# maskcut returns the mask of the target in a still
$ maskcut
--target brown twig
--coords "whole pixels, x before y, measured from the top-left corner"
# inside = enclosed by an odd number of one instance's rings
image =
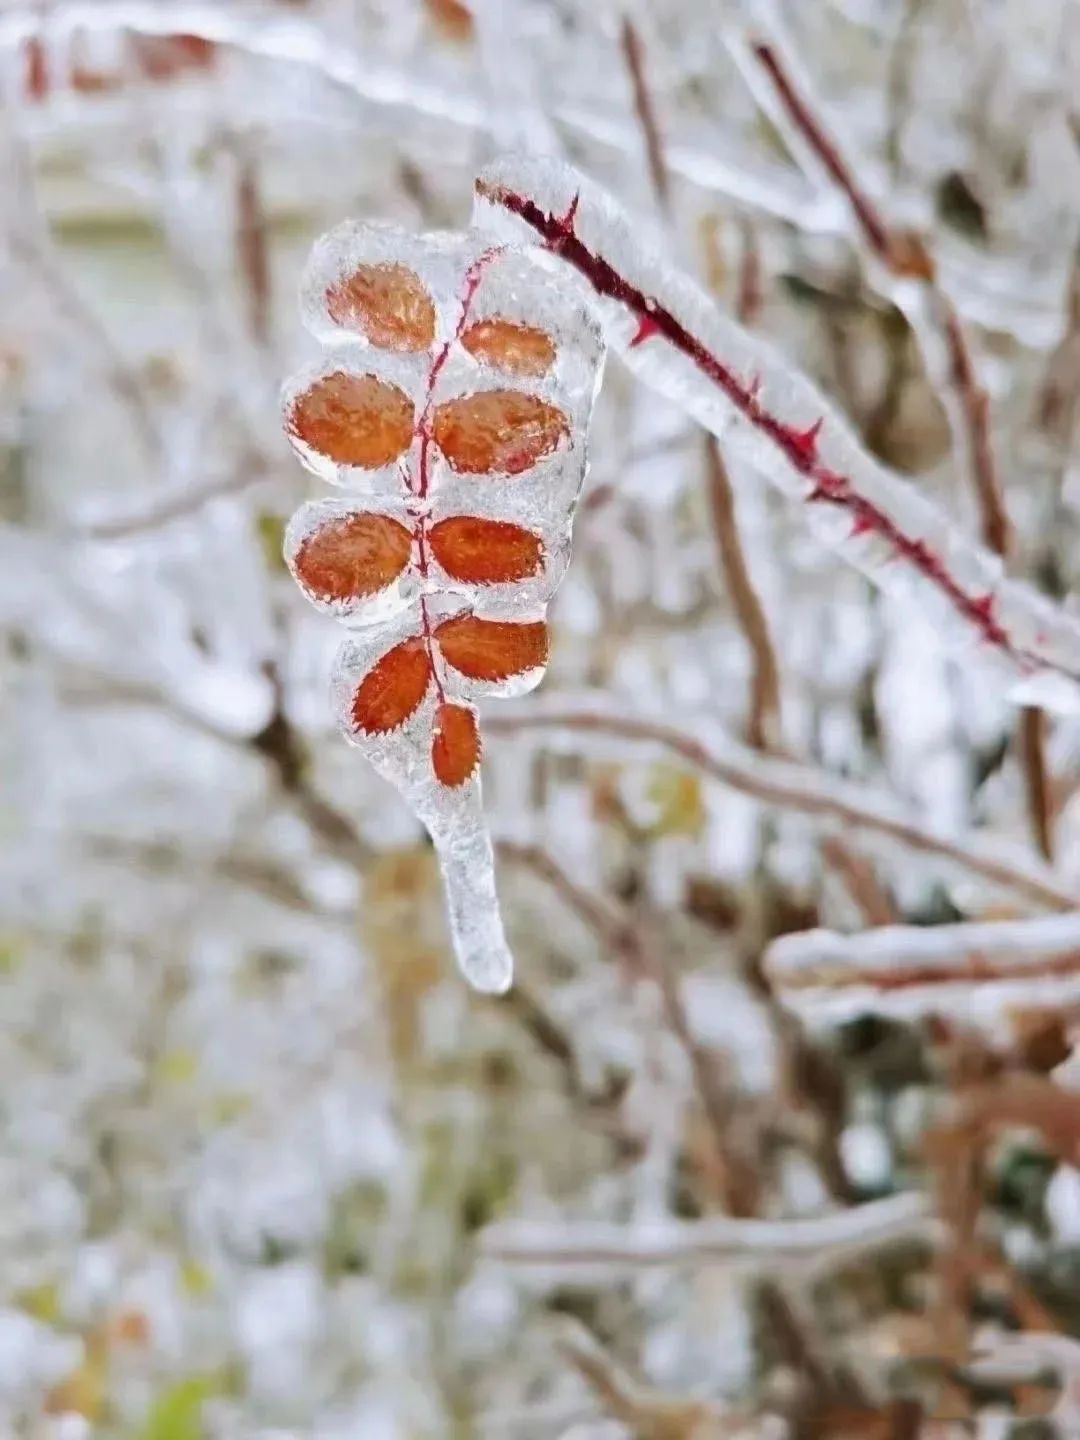
[[[744,218],[741,227],[741,249],[738,285],[736,300],[736,314],[741,324],[747,327],[753,326],[758,319],[764,300],[761,257],[755,228],[750,218]]]
[[[269,337],[272,299],[267,241],[267,224],[258,181],[257,161],[251,154],[241,153],[238,158],[238,171],[236,196],[237,218],[236,245],[240,271],[245,283],[248,317],[251,334],[260,346],[265,346]]]
[[[676,1396],[666,1395],[645,1385],[615,1361],[580,1323],[564,1322],[558,1347],[593,1389],[605,1410],[628,1427],[639,1440],[723,1440],[746,1425],[747,1416],[705,1402],[688,1401]]]
[[[1019,734],[1030,818],[1037,845],[1045,859],[1053,861],[1053,830],[1055,807],[1045,754],[1045,746],[1047,723],[1045,713],[1037,707],[1026,706],[1022,708]]]
[[[705,436],[708,499],[714,534],[735,616],[751,653],[753,671],[746,739],[757,749],[767,750],[776,748],[780,742],[781,724],[779,670],[767,618],[751,577],[739,536],[732,485],[718,443],[712,436]]]
[[[898,918],[896,908],[879,880],[873,867],[865,858],[853,852],[842,840],[835,836],[825,836],[820,847],[824,858],[837,872],[869,926],[885,926],[895,923]]]
[[[663,141],[646,73],[644,47],[637,29],[629,16],[624,14],[620,34],[621,47],[633,89],[634,106],[644,139],[651,181],[658,208],[665,214],[670,210],[670,181],[664,151]]]

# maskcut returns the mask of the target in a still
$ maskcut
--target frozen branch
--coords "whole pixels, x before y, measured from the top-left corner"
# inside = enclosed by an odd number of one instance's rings
[[[978,505],[983,543],[994,553],[1006,558],[1013,546],[1013,534],[994,452],[988,396],[980,381],[966,332],[954,305],[938,283],[935,265],[924,240],[892,226],[857,178],[854,163],[843,154],[807,87],[797,77],[797,66],[784,41],[779,36],[769,39],[752,37],[747,50],[768,81],[783,114],[848,201],[862,239],[892,280],[885,290],[904,311],[921,346],[930,377],[946,381],[946,406],[957,452],[966,467]],[[1020,753],[1033,832],[1043,856],[1052,856],[1052,831],[1043,718],[1037,708],[1025,707],[1020,720]]]
[[[966,923],[928,927],[893,925],[850,936],[819,929],[779,937],[765,951],[764,970],[781,998],[805,1016],[827,1021],[862,1013],[883,1013],[911,1017],[931,1013],[949,1013],[966,1022],[995,1025],[1009,1006],[1056,1007],[1080,1001],[1080,912],[1027,920]]]
[[[631,752],[674,755],[702,775],[755,798],[767,806],[807,814],[845,829],[881,836],[910,849],[938,857],[1044,909],[1072,910],[1078,901],[1063,878],[1019,852],[974,834],[951,836],[923,824],[888,795],[798,763],[757,753],[726,736],[709,717],[694,717],[686,730],[676,729],[649,715],[628,713],[626,705],[587,696],[579,704],[565,699],[534,700],[516,713],[492,715],[487,725],[490,734],[542,731],[549,745],[579,751],[595,748],[608,760],[619,747]]]
[[[692,280],[672,268],[662,254],[642,243],[639,226],[601,189],[558,161],[506,157],[492,165],[477,181],[477,220],[507,235],[537,239],[581,276],[593,293],[607,336],[641,380],[683,407],[714,434],[743,449],[751,463],[804,508],[818,535],[883,587],[917,595],[951,632],[975,640],[1016,680],[1025,681],[1024,698],[1074,709],[1080,701],[1080,623],[1023,583],[1003,578],[1000,557],[964,539],[938,510],[871,458],[815,388],[771,349],[724,316]]]
[[[625,1226],[589,1221],[548,1223],[528,1221],[506,1221],[489,1227],[480,1234],[482,1253],[507,1263],[542,1266],[612,1266],[631,1270],[651,1266],[707,1263],[740,1259],[759,1259],[770,1265],[802,1259],[844,1258],[896,1240],[928,1236],[933,1230],[928,1200],[918,1193],[905,1193],[822,1216],[795,1220],[765,1220],[716,1217],[695,1221],[662,1220],[650,1225]]]

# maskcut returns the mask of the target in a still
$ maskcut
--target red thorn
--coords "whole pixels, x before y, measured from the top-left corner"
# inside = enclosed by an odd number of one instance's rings
[[[763,383],[762,376],[756,372],[750,379],[746,388],[747,402],[748,407],[752,414],[756,410]]]
[[[630,348],[635,348],[653,335],[659,332],[659,325],[650,314],[646,313],[640,317],[638,328],[630,343]]]
[[[576,192],[564,215],[551,217],[552,224],[556,233],[545,243],[544,247],[557,253],[563,248],[566,241],[574,237],[574,224],[580,200],[580,192]]]
[[[788,445],[796,452],[799,462],[805,465],[812,465],[817,457],[817,442],[823,423],[823,417],[817,420],[805,431],[789,431],[787,435]]]
[[[970,603],[970,610],[974,617],[982,624],[989,626],[994,622],[995,597],[991,594],[987,594],[977,599],[973,599]]]
[[[876,528],[873,521],[870,516],[865,513],[858,513],[853,523],[851,533],[849,538],[854,539],[859,537],[865,534],[874,532]]]

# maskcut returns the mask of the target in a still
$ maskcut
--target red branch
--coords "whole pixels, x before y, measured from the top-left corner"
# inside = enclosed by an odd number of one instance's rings
[[[848,201],[866,244],[896,278],[917,279],[929,294],[949,356],[949,374],[964,421],[970,455],[971,477],[979,502],[984,542],[999,555],[1006,555],[1011,547],[1012,536],[991,441],[988,400],[977,376],[968,341],[954,307],[937,285],[933,261],[922,237],[893,229],[863,187],[806,95],[800,92],[776,47],[766,41],[755,41],[749,46],[791,120]]]
[[[477,193],[521,219],[543,239],[547,247],[580,272],[598,294],[623,304],[639,321],[639,335],[658,334],[688,359],[723,393],[744,420],[776,446],[792,468],[810,483],[809,501],[844,508],[852,517],[852,534],[875,533],[946,598],[957,612],[976,629],[984,641],[1010,656],[1021,667],[1035,669],[1053,664],[1014,645],[995,615],[994,596],[969,594],[951,574],[940,556],[923,540],[908,536],[881,507],[857,491],[850,479],[819,460],[818,443],[822,420],[802,431],[775,416],[760,403],[758,382],[740,378],[662,303],[630,282],[603,256],[590,249],[575,233],[576,197],[565,216],[548,213],[527,196],[479,180]]]
[[[460,309],[455,331],[446,340],[433,361],[427,377],[424,406],[413,434],[420,442],[417,483],[415,488],[407,472],[402,472],[406,488],[420,502],[426,502],[429,485],[429,458],[431,442],[431,416],[434,405],[434,394],[438,378],[445,365],[452,347],[460,338],[465,328],[475,294],[485,268],[500,251],[501,247],[490,247],[475,259],[466,272],[459,300]],[[427,541],[428,514],[426,504],[422,503],[408,511],[414,523],[418,550],[418,568],[422,578],[426,579],[428,572]],[[439,702],[446,700],[432,639],[432,631],[426,596],[421,595],[420,604],[423,635]]]

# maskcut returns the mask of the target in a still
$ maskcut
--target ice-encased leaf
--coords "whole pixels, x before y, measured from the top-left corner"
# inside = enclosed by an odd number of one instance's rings
[[[342,328],[359,330],[373,346],[394,351],[410,353],[429,349],[435,338],[436,310],[428,291],[414,271],[398,262],[359,266],[327,289],[326,304],[329,315]]]
[[[470,679],[496,682],[543,667],[547,661],[549,648],[547,627],[543,621],[518,623],[482,619],[474,615],[461,615],[443,622],[434,632],[442,653],[449,665]]]
[[[379,734],[395,730],[407,721],[419,707],[431,682],[433,668],[429,650],[420,637],[413,637],[390,650],[375,664],[356,689],[351,708],[352,723],[358,731],[370,734]]]
[[[339,370],[319,379],[293,401],[287,419],[288,436],[338,464],[373,470],[395,461],[409,446],[413,437],[414,405],[402,390],[372,375],[358,375]]]
[[[413,541],[411,530],[390,516],[369,512],[355,513],[327,520],[302,541],[289,562],[298,582],[311,598],[323,601],[347,601],[368,596],[390,585],[408,565]]]
[[[435,775],[444,786],[453,787],[463,784],[472,777],[480,761],[481,745],[476,713],[473,707],[447,702],[438,707],[434,720],[432,750],[432,762]]]
[[[555,361],[556,352],[554,343],[548,334],[540,328],[497,317],[476,322],[465,329],[461,337],[462,346],[481,363],[524,377],[538,377],[548,372]]]
[[[533,395],[514,390],[492,390],[459,397],[436,407],[432,428],[435,442],[453,469],[466,474],[486,475],[494,472],[511,476],[520,474],[554,451],[568,433],[567,419],[558,409]]]
[[[516,582],[537,574],[543,564],[544,548],[540,537],[533,532],[515,524],[472,516],[452,516],[433,525],[428,533],[431,549],[437,561],[450,577],[479,585]]]

